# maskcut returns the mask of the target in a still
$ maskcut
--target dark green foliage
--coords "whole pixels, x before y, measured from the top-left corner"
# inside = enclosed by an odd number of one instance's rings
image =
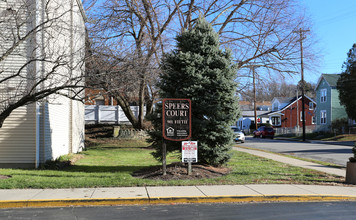
[[[347,118],[338,118],[340,119],[336,119],[331,122],[331,126],[332,130],[337,132],[338,133],[344,133],[344,132],[348,127],[348,122]]]
[[[232,64],[230,52],[220,50],[218,34],[213,29],[209,23],[202,18],[199,18],[194,28],[190,31],[186,31],[177,37],[177,49],[170,53],[165,55],[162,61],[162,66],[163,73],[160,77],[159,84],[161,98],[188,98],[192,100],[192,136],[191,140],[198,141],[198,158],[200,162],[212,165],[220,165],[226,163],[229,158],[228,150],[230,150],[232,141],[232,131],[230,127],[237,119],[239,113],[238,106],[238,100],[235,94],[237,86],[234,80],[236,72],[236,68]],[[150,117],[157,132],[151,133],[151,139],[156,150],[154,156],[159,159],[161,158],[162,125],[161,118],[157,117]],[[171,142],[167,141],[167,152],[181,149],[181,142]],[[161,113],[161,106],[158,106],[157,113]]]
[[[339,92],[339,97],[341,104],[345,106],[346,111],[349,117],[353,119],[356,119],[356,68],[356,44],[354,44],[352,48],[349,50],[347,59],[344,64],[344,70],[337,82],[337,88]]]

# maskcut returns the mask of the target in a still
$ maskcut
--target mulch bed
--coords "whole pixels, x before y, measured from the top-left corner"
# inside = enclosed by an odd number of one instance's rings
[[[192,164],[192,174],[188,176],[187,173],[187,166],[189,165],[180,162],[178,163],[174,163],[167,165],[167,175],[163,176],[162,166],[156,166],[147,168],[134,172],[133,175],[135,177],[144,179],[163,180],[184,180],[195,179],[210,178],[214,178],[226,175],[230,172],[230,169],[225,167],[217,167],[207,166],[196,164]]]

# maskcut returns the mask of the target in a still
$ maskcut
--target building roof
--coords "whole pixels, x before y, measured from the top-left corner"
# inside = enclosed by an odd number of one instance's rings
[[[341,74],[322,74],[321,77],[320,77],[318,82],[316,88],[317,89],[319,85],[323,78],[326,82],[327,82],[330,87],[336,87],[338,79],[339,79],[340,75]]]
[[[274,111],[270,111],[264,114],[265,115],[277,114],[281,114],[283,115],[283,113],[280,113],[283,111],[288,108],[294,103],[302,98],[302,97],[303,96],[299,95],[297,100],[297,97],[286,97],[283,99],[288,100],[289,98],[289,101],[284,103],[289,103],[281,109],[279,110]],[[309,97],[305,95],[305,99],[306,97],[307,99],[315,104],[317,103],[312,99]],[[282,97],[277,97],[274,99],[280,98],[284,98]]]
[[[242,117],[254,117],[254,111],[242,111],[241,113]],[[265,115],[267,113],[271,111],[256,111],[257,116]]]
[[[336,86],[337,84],[337,82],[340,76],[340,74],[322,74],[322,75],[326,81],[327,81],[330,86]]]
[[[275,97],[274,100],[277,100],[281,103],[290,103],[292,99],[295,99],[295,97]]]
[[[240,109],[240,110],[245,111],[253,110],[253,102],[247,101],[239,101]],[[256,106],[257,110],[269,110],[271,107],[271,102],[269,101],[264,101],[260,102],[256,102]]]

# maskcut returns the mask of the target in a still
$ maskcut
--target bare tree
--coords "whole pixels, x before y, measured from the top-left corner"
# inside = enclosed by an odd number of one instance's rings
[[[179,4],[184,1],[182,0],[174,5],[146,0],[138,1],[121,1],[111,0],[104,3],[100,9],[101,13],[93,15],[93,25],[91,26],[92,49],[94,52],[94,60],[101,59],[105,60],[106,64],[97,66],[94,64],[89,75],[94,81],[99,83],[101,88],[104,88],[110,95],[114,97],[122,108],[125,114],[135,128],[142,128],[144,125],[144,109],[146,105],[146,113],[152,112],[153,104],[157,95],[154,86],[158,71],[161,54],[164,50],[164,37],[163,37],[178,10]],[[139,108],[139,114],[137,119],[130,109],[130,102],[134,100],[138,102]]]
[[[297,94],[297,86],[293,84],[288,84],[285,80],[281,79],[277,81],[271,80],[264,80],[258,79],[256,85],[256,95],[257,101],[261,102],[264,101],[272,101],[273,98],[278,97],[295,97]],[[253,97],[253,89],[249,88],[239,92],[242,97],[242,100],[251,101],[252,103]],[[301,94],[300,92],[299,95]]]
[[[90,14],[92,25],[90,25],[91,35],[94,54],[101,57],[112,65],[111,71],[105,71],[109,76],[112,72],[111,77],[104,77],[111,81],[105,85],[115,85],[116,94],[112,88],[105,88],[110,93],[116,96],[118,101],[122,100],[121,96],[125,93],[125,88],[129,85],[139,102],[141,110],[146,103],[152,103],[155,98],[154,83],[159,72],[160,56],[172,48],[176,34],[190,28],[199,15],[203,15],[213,26],[220,36],[221,44],[232,50],[235,63],[238,67],[237,81],[241,81],[242,76],[248,77],[252,66],[257,67],[261,76],[271,78],[275,73],[284,74],[294,74],[298,72],[300,58],[299,35],[296,30],[309,28],[297,0],[173,0],[106,0],[94,10]],[[305,44],[305,60],[311,58],[307,41]],[[133,124],[142,125],[143,115],[139,115],[138,123],[132,118]],[[112,83],[119,78],[126,79],[118,84]],[[124,109],[127,104],[120,104]],[[89,0],[90,4],[96,0]],[[128,110],[126,116],[130,115]]]
[[[0,1],[0,118],[0,127],[2,127],[5,119],[17,108],[42,100],[50,102],[58,95],[65,96],[74,99],[78,99],[84,86],[82,80],[84,49],[81,45],[82,39],[84,35],[82,26],[78,25],[74,25],[72,13],[78,13],[79,8],[75,8],[76,12],[73,11],[73,5],[68,1],[50,0],[40,1],[15,0],[17,1]]]

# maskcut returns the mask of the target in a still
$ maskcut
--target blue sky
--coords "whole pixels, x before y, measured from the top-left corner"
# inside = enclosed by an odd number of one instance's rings
[[[302,4],[306,9],[306,13],[310,16],[313,26],[312,27],[318,41],[317,47],[321,49],[322,53],[323,61],[320,65],[320,71],[317,73],[312,73],[305,70],[305,79],[307,82],[316,83],[321,73],[340,73],[343,62],[347,59],[347,53],[354,43],[356,43],[356,0],[339,0],[335,1],[329,0],[301,0]]]

